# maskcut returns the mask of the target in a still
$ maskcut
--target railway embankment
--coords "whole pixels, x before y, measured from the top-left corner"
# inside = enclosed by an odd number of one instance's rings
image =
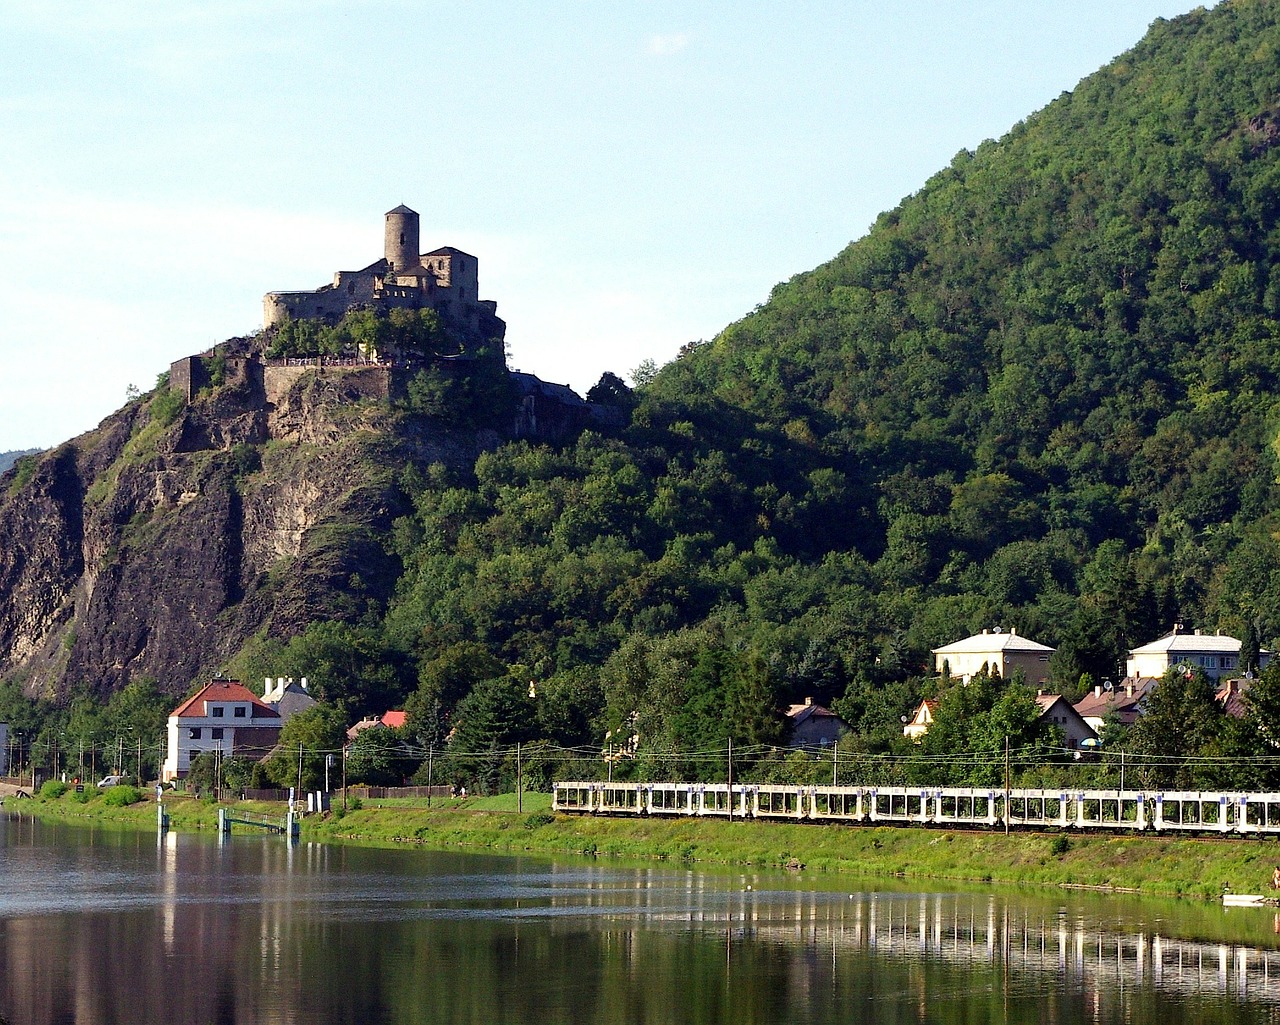
[[[1215,900],[1226,886],[1238,892],[1264,892],[1280,859],[1280,847],[1274,839],[1151,835],[1123,836],[1050,831],[989,832],[939,828],[677,818],[625,818],[552,814],[548,795],[525,794],[518,811],[515,795],[460,800],[364,802],[303,819],[302,841],[477,851],[724,866],[750,870],[784,869],[842,876],[861,889],[879,879],[1096,889]],[[60,799],[6,800],[4,810],[82,824],[154,830],[155,804],[148,800],[127,808],[107,807],[100,796],[81,803],[66,796]],[[173,830],[215,832],[218,806],[209,801],[166,797]],[[253,806],[254,811],[280,811],[276,805]]]

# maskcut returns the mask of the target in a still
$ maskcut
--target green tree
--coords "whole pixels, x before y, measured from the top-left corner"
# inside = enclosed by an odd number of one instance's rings
[[[323,785],[326,756],[340,757],[345,739],[346,721],[342,712],[335,706],[319,703],[291,717],[282,727],[277,747],[264,762],[264,770],[275,786],[282,788],[299,788],[303,792],[319,789]]]

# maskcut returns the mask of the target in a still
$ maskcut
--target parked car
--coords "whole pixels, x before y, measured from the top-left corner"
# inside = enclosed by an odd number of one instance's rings
[[[99,781],[97,785],[99,789],[104,789],[122,784],[127,778],[122,775],[108,775]]]

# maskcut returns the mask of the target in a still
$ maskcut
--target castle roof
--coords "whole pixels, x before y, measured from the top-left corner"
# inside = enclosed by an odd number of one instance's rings
[[[548,398],[554,399],[568,406],[585,406],[586,402],[566,385],[556,384],[543,381],[534,375],[518,371],[512,371],[510,375],[517,389],[522,395],[539,394]]]
[[[387,215],[394,214],[412,214],[417,215],[417,212],[403,204],[401,204],[386,213]]]

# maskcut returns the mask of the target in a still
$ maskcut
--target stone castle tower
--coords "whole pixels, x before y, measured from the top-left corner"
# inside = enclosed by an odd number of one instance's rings
[[[419,213],[402,204],[384,214],[384,257],[359,270],[335,272],[332,283],[307,291],[272,291],[263,298],[263,323],[268,329],[288,318],[316,318],[335,324],[348,310],[367,307],[384,312],[394,308],[433,309],[454,333],[486,340],[505,336],[505,324],[496,316],[496,302],[479,299],[478,259],[462,251],[448,246],[421,253]]]
[[[402,272],[410,270],[419,264],[419,214],[402,204],[385,214],[384,256],[391,271]]]

